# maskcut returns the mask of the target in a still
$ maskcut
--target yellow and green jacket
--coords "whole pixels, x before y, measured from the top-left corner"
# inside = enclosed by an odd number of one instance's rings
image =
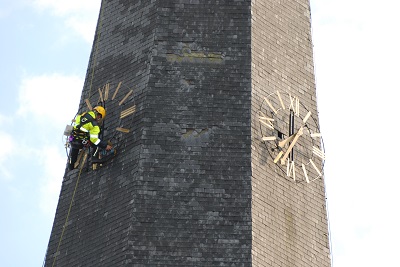
[[[76,140],[77,139],[83,139],[87,138],[93,144],[102,148],[104,148],[107,146],[107,142],[105,141],[100,140],[99,135],[101,130],[97,123],[95,114],[92,110],[88,112],[84,113],[75,117],[75,121],[73,124],[74,129],[73,134]]]

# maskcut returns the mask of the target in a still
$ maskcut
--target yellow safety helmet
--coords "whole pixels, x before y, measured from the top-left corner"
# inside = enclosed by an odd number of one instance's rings
[[[102,117],[104,119],[106,115],[106,111],[103,107],[99,106],[97,106],[92,109],[99,113]]]

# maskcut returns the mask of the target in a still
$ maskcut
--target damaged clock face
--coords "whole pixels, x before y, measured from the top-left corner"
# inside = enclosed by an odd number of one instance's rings
[[[107,107],[107,112],[111,111],[110,110],[110,106],[112,103],[111,109],[115,110],[116,109],[120,110],[118,125],[114,130],[123,133],[129,133],[131,129],[123,127],[123,121],[129,116],[136,112],[136,106],[134,102],[133,94],[133,90],[129,90],[124,96],[120,97],[118,96],[123,82],[119,82],[115,89],[111,98],[109,97],[110,93],[110,83],[105,84],[103,87],[98,89],[99,96],[98,100],[98,104],[99,104],[103,107]],[[92,107],[90,103],[89,99],[85,99],[86,104],[89,110],[92,110]],[[102,124],[105,118],[101,118],[101,124]]]
[[[285,177],[296,182],[304,182],[308,183],[322,177],[325,159],[325,155],[322,137],[316,117],[311,110],[306,105],[302,103],[298,97],[287,92],[280,91],[276,91],[263,98],[258,113],[259,124],[263,149],[267,150],[270,157],[268,161],[277,166]]]
[[[120,150],[123,140],[125,140],[124,136],[130,136],[124,134],[130,133],[133,122],[133,115],[136,111],[136,106],[134,101],[133,92],[130,88],[123,86],[121,81],[117,85],[111,86],[115,88],[112,97],[109,83],[105,84],[103,87],[98,89],[98,99],[97,104],[105,108],[108,114],[115,114],[112,120],[107,120],[107,116],[101,120],[103,128],[106,123],[106,136],[110,143],[114,147],[118,146]],[[97,167],[97,163],[102,163],[101,158],[95,162],[92,161],[94,171]],[[89,110],[93,110],[92,109],[89,99],[84,99]],[[126,93],[123,96],[121,92]],[[119,117],[115,117],[116,114]]]

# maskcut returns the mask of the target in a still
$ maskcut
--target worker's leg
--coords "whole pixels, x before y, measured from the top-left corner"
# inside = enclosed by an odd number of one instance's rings
[[[74,169],[75,161],[76,163],[79,153],[80,149],[82,148],[82,144],[74,143],[72,143],[71,146],[71,148],[69,160],[69,168],[70,170]]]

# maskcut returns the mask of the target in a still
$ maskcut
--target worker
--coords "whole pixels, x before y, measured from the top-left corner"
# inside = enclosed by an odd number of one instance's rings
[[[109,152],[112,148],[112,144],[106,141],[99,138],[100,131],[101,131],[99,126],[105,118],[106,114],[106,110],[101,106],[97,106],[92,109],[94,110],[76,116],[73,124],[73,128],[72,133],[69,139],[71,146],[71,150],[68,164],[69,169],[73,170],[78,157],[79,151],[85,146],[90,146],[94,148],[96,154],[98,148],[104,149]]]

